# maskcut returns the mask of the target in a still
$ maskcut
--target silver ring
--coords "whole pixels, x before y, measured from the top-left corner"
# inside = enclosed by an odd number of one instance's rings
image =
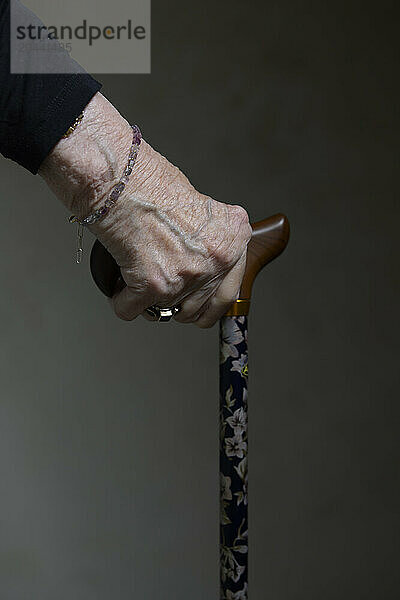
[[[177,306],[169,308],[164,308],[153,305],[145,309],[145,312],[154,318],[159,322],[169,322],[174,315],[176,315],[180,311],[181,307]]]

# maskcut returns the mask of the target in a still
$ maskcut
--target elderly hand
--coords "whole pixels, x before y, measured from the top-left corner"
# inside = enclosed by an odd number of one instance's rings
[[[116,315],[125,320],[132,320],[153,304],[166,308],[181,304],[181,310],[174,318],[181,322],[192,322],[201,327],[210,327],[223,315],[238,295],[245,267],[247,244],[252,234],[246,211],[240,206],[226,205],[196,191],[182,172],[142,140],[137,160],[128,184],[115,205],[103,219],[90,226],[91,230],[113,256],[120,267],[126,286],[114,295],[112,302]],[[103,204],[113,186],[117,183],[125,168],[132,136],[130,126],[110,103],[98,92],[86,108],[84,119],[70,137],[60,141],[43,163],[39,172],[67,207],[82,219]]]

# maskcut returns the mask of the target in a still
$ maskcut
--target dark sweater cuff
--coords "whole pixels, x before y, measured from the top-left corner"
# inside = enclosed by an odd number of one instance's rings
[[[67,77],[64,85],[39,116],[35,122],[30,122],[28,127],[24,132],[24,148],[19,155],[10,157],[35,175],[41,164],[71,125],[87,105],[95,94],[101,89],[102,84],[89,75],[80,73],[71,75]]]

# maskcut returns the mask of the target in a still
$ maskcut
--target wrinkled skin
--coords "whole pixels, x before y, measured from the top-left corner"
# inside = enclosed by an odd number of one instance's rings
[[[135,318],[151,305],[168,306],[182,305],[181,311],[174,317],[177,321],[195,324],[200,327],[211,327],[226,311],[238,295],[244,272],[247,243],[252,235],[246,210],[239,206],[224,204],[198,192],[181,171],[142,139],[137,160],[128,184],[116,204],[105,217],[89,228],[114,257],[120,267],[127,286],[113,296],[111,303],[117,316],[128,321]],[[123,173],[132,140],[132,132],[128,123],[99,92],[86,107],[84,119],[70,137],[60,141],[42,164],[39,173],[68,209],[82,219],[102,205]]]

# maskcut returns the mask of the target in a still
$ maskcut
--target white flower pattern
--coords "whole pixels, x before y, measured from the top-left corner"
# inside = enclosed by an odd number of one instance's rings
[[[237,323],[233,320],[222,319],[221,328],[220,360],[223,364],[227,359],[229,357],[237,358],[239,355],[237,347],[243,340],[244,338],[243,334]]]
[[[226,420],[233,430],[236,436],[241,436],[244,431],[246,430],[247,426],[247,415],[242,406],[234,412],[233,416],[227,418]]]
[[[247,443],[242,439],[241,435],[236,435],[230,438],[225,438],[225,449],[227,457],[233,457],[235,456],[239,458],[243,458],[244,454],[247,450]]]
[[[231,371],[236,371],[240,373],[243,377],[247,377],[247,365],[248,361],[247,354],[243,354],[237,359],[239,360],[233,360],[232,363]]]
[[[247,520],[247,480],[248,476],[247,463],[247,347],[247,317],[224,317],[221,322],[220,410],[221,470],[220,476],[221,506],[221,600],[248,600],[247,567],[248,539]]]

